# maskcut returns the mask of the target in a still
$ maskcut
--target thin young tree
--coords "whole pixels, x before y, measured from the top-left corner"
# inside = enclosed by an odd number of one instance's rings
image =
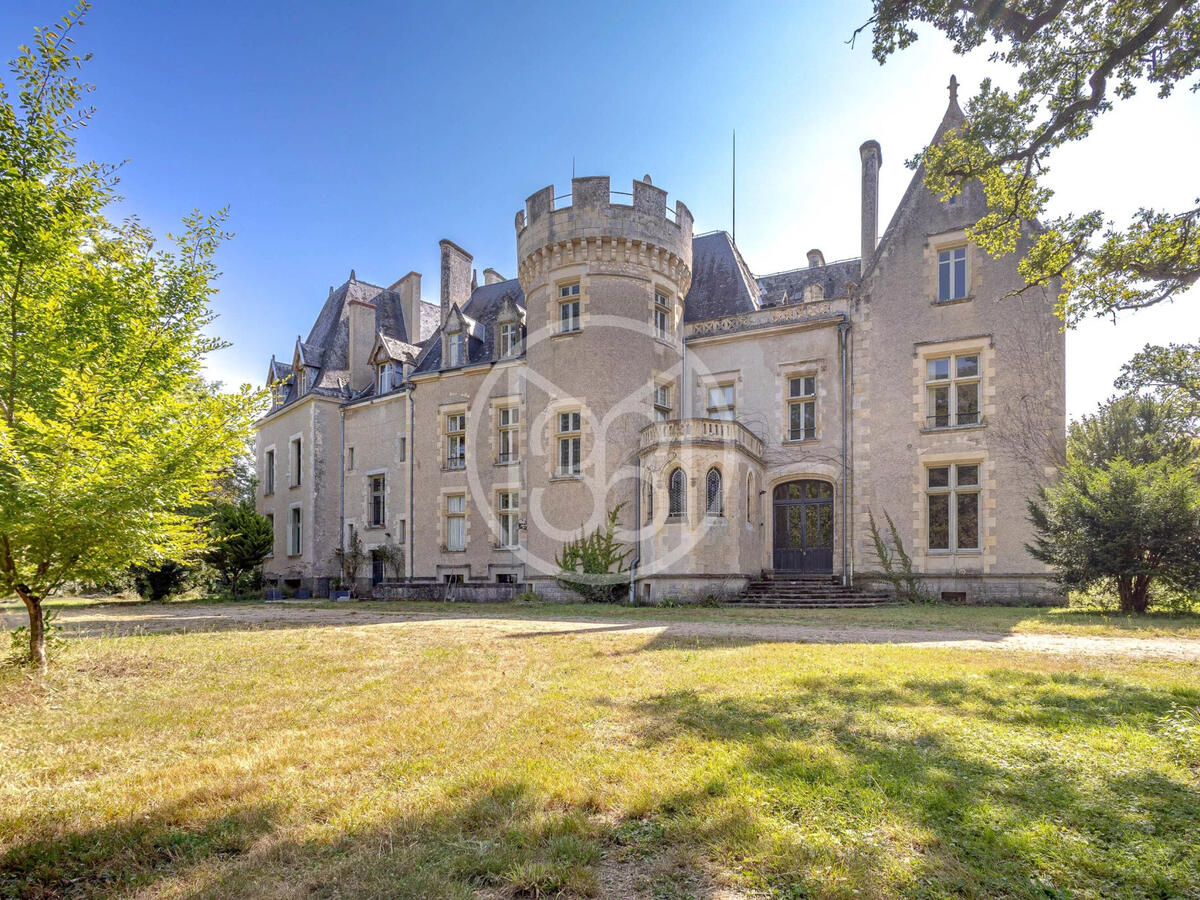
[[[247,387],[236,393],[220,393],[200,377],[204,355],[223,345],[204,331],[214,318],[208,305],[216,272],[212,256],[224,238],[223,216],[189,215],[173,245],[163,249],[135,219],[113,224],[105,215],[115,196],[115,169],[75,157],[75,134],[94,111],[80,104],[89,88],[78,77],[85,58],[73,53],[72,34],[88,7],[82,3],[58,23],[35,31],[34,40],[9,64],[10,81],[0,82],[0,595],[18,595],[29,613],[29,661],[45,669],[43,599],[67,580],[102,580],[134,564],[162,558],[181,559],[202,549],[205,535],[189,508],[199,508],[216,475],[227,467],[248,433],[258,396]]]

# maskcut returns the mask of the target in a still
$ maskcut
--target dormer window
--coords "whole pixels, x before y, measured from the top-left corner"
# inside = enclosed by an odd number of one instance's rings
[[[398,364],[389,361],[378,366],[378,371],[377,394],[383,394],[387,393],[398,387],[401,380],[400,368]]]
[[[463,366],[466,360],[466,337],[461,331],[447,335],[447,357],[446,366],[451,367]]]
[[[516,357],[520,352],[520,322],[513,322],[501,323],[499,333],[499,357],[504,358]]]

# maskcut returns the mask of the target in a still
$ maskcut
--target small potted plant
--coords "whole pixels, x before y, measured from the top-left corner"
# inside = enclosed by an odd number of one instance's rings
[[[351,591],[345,587],[342,579],[339,577],[333,579],[330,590],[330,601],[345,601],[350,599],[351,595]]]

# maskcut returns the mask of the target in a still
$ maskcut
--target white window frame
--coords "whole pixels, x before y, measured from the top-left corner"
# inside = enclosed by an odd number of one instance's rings
[[[654,297],[654,308],[653,319],[656,337],[665,340],[670,340],[672,336],[671,320],[672,316],[672,300],[661,291],[655,290]]]
[[[499,491],[497,495],[498,523],[498,549],[515,549],[519,547],[519,514],[520,510],[519,499],[519,492],[515,489]]]
[[[670,421],[673,411],[671,384],[656,384],[653,389],[653,404],[655,421]]]
[[[960,245],[938,248],[937,295],[938,302],[949,302],[969,297],[969,279],[967,245]],[[943,271],[946,271],[946,290],[943,294]]]
[[[465,365],[467,353],[467,343],[465,331],[460,330],[453,332],[448,332],[446,337],[447,341],[446,367],[453,368]]]
[[[500,323],[499,331],[499,357],[504,358],[511,358],[519,355],[521,339],[520,335],[521,327],[518,321]]]
[[[445,417],[445,426],[447,455],[445,465],[447,469],[464,469],[466,465],[467,452],[466,445],[466,412],[448,413]]]
[[[462,493],[446,494],[444,509],[446,521],[446,550],[454,552],[465,551],[467,546],[466,525],[466,495]]]
[[[925,370],[926,406],[925,428],[930,429],[941,429],[982,425],[982,352],[977,349],[963,352],[925,356]],[[975,393],[975,409],[964,412],[959,409],[959,388],[973,386]],[[973,359],[975,363],[974,373],[959,374],[961,360]],[[942,391],[946,392],[946,412],[937,413],[936,394]],[[945,362],[946,372],[945,376],[937,374],[937,366]]]
[[[817,375],[810,373],[799,373],[788,376],[787,429],[788,441],[795,442],[817,440]],[[797,407],[801,410],[802,423],[811,422],[811,427],[803,423],[799,433],[794,429],[793,412]]]
[[[275,446],[265,449],[264,455],[263,496],[270,496],[274,494],[275,488],[276,473]]]
[[[558,286],[558,333],[563,334],[575,333],[581,331],[581,289],[580,282],[576,281]]]
[[[925,467],[924,477],[926,540],[928,553],[934,554],[981,553],[983,543],[982,500],[982,485],[983,463],[978,461],[931,463]],[[959,519],[960,498],[973,497],[975,505],[976,546],[959,546]],[[935,498],[945,498],[947,537],[946,547],[933,547],[933,518],[931,506]],[[960,469],[975,469],[974,483],[960,484]],[[932,485],[932,471],[946,469],[946,485]]]
[[[303,468],[303,437],[298,435],[291,438],[289,444],[289,475],[290,487],[299,487],[303,482],[302,472]]]
[[[503,464],[519,462],[520,457],[520,440],[519,436],[520,420],[520,406],[504,406],[497,408],[497,462]]]
[[[706,410],[709,418],[725,421],[734,421],[736,414],[736,384],[731,381],[706,385]]]
[[[582,455],[581,451],[582,427],[582,419],[580,410],[566,410],[558,412],[556,417],[557,433],[556,477],[580,477],[582,473]]]

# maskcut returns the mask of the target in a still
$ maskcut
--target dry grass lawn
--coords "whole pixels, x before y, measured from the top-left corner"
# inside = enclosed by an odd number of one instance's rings
[[[673,639],[642,634],[548,633],[521,627],[503,635],[437,621],[353,626],[75,638],[43,684],[12,669],[0,671],[0,897],[271,898],[588,896],[657,898],[1200,897],[1200,664],[869,645],[821,645]]]

